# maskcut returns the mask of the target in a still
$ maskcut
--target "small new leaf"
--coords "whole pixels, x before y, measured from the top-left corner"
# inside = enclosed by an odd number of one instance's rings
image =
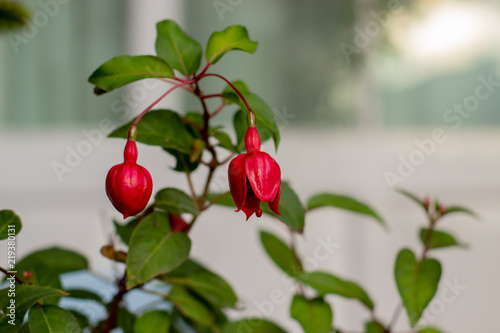
[[[298,321],[305,333],[328,333],[332,332],[333,326],[332,328],[333,314],[330,305],[322,298],[308,299],[302,296],[295,295],[292,301],[290,313],[291,317]]]
[[[20,218],[11,210],[0,210],[0,240],[7,239],[11,235],[17,235],[21,230],[22,226]]]
[[[440,248],[454,246],[466,247],[467,246],[457,241],[454,236],[446,232],[437,230],[430,231],[430,230],[426,228],[422,228],[420,231],[420,239],[423,245],[426,246],[430,249]],[[429,237],[429,232],[431,233]]]
[[[254,53],[256,51],[258,43],[250,40],[248,35],[248,31],[245,27],[238,25],[233,25],[220,32],[214,32],[209,38],[206,49],[206,59],[208,63],[214,64],[218,62],[223,55],[232,50],[238,50],[250,53]]]

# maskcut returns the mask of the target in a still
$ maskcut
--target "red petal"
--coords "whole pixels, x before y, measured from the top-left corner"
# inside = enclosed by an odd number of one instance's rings
[[[273,201],[269,202],[269,206],[272,211],[277,214],[281,216],[282,215],[279,211],[279,205],[281,190],[281,185],[280,188],[279,188],[276,196]]]
[[[246,199],[246,200],[242,208],[241,208],[245,213],[247,217],[247,221],[249,219],[251,215],[255,212],[258,218],[262,216],[262,211],[260,208],[260,201],[255,195],[250,188],[247,194]]]
[[[281,183],[281,174],[279,166],[274,159],[264,152],[255,152],[246,155],[245,163],[246,175],[257,198],[264,202],[269,202],[275,199]]]
[[[245,168],[245,158],[247,154],[240,154],[230,162],[228,169],[228,175],[230,191],[234,201],[239,211],[242,207],[244,205],[247,193],[246,179]]]

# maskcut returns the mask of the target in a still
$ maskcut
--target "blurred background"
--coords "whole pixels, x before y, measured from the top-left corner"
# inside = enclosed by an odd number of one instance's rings
[[[310,213],[301,249],[302,257],[314,259],[315,249],[327,240],[336,243],[335,250],[325,260],[315,260],[317,267],[360,282],[376,302],[376,313],[388,323],[399,301],[393,277],[394,260],[398,250],[406,245],[419,252],[418,229],[425,221],[420,209],[394,191],[394,186],[439,199],[445,204],[461,204],[479,213],[480,222],[465,216],[447,217],[440,226],[471,246],[467,250],[453,248],[436,251],[435,256],[444,263],[440,291],[452,284],[463,286],[453,301],[445,302],[439,291],[423,318],[430,324],[454,333],[497,332],[496,317],[499,311],[500,189],[500,2],[493,0],[321,0],[311,1],[217,0],[213,1],[99,0],[24,0],[28,24],[15,30],[0,30],[0,209],[14,209],[25,224],[17,242],[20,257],[34,250],[55,245],[76,249],[90,257],[92,268],[110,276],[123,269],[112,265],[98,253],[101,246],[115,239],[111,218],[120,218],[105,196],[104,181],[108,169],[122,160],[123,140],[105,138],[111,123],[115,127],[134,117],[169,87],[165,83],[146,90],[141,82],[97,98],[86,78],[102,63],[119,54],[154,54],[155,22],[168,18],[175,20],[203,46],[212,32],[236,23],[247,26],[251,39],[260,42],[255,55],[233,52],[212,68],[232,80],[242,79],[272,107],[283,138],[275,157],[282,166],[283,178],[289,180],[303,201],[318,191],[349,194],[372,205],[385,219],[391,228],[387,232],[368,219],[333,210],[324,210]],[[244,216],[223,208],[212,208],[194,228],[192,255],[230,281],[246,309],[230,314],[236,317],[250,314],[270,316],[290,332],[300,332],[299,325],[287,317],[293,288],[267,257],[258,241],[258,230],[272,230],[286,239],[286,231],[266,217],[244,222]],[[183,178],[170,169],[175,162],[156,148],[142,145],[139,163],[147,167],[155,180],[155,191],[168,185],[188,189]],[[368,315],[356,302],[333,297],[336,325],[349,331],[359,331]],[[172,95],[161,105],[182,111],[199,109],[194,99],[180,91]],[[274,290],[282,290],[287,296],[285,302],[263,311]],[[227,189],[226,175],[221,173],[215,177],[214,191]],[[211,80],[204,90],[220,90],[223,85]],[[220,123],[229,124],[233,113],[224,111]],[[404,329],[409,324],[403,315],[395,326]],[[265,144],[266,151],[274,152],[271,143]],[[4,265],[7,256],[1,256],[0,265]]]

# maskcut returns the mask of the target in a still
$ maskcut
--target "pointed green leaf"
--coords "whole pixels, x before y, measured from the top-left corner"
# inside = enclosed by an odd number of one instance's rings
[[[280,216],[272,212],[268,205],[264,203],[261,204],[261,209],[266,213],[280,220],[286,224],[292,229],[297,232],[302,233],[304,228],[305,222],[305,210],[298,196],[288,183],[289,182],[282,182],[281,187],[281,193],[280,197],[279,210],[282,215]]]
[[[426,328],[422,328],[418,330],[418,333],[444,333],[443,331],[432,327],[424,327]]]
[[[129,251],[127,258],[127,272],[128,276],[127,287],[132,288],[139,284],[147,282],[156,276],[162,274],[172,271],[184,262],[188,258],[191,246],[191,241],[185,233],[175,233],[171,232],[169,222],[166,213],[157,211],[147,216],[135,229],[130,240]]]
[[[124,55],[113,58],[106,62],[94,71],[88,80],[98,88],[107,92],[139,80],[149,78],[172,78],[174,75],[172,67],[169,64],[159,57],[147,55],[139,56],[128,56]]]
[[[252,110],[256,114],[257,122],[257,127],[261,136],[265,135],[266,131],[273,139],[277,151],[280,140],[279,130],[276,124],[275,118],[273,112],[269,106],[257,95],[253,93],[247,92],[242,92],[242,94],[248,103]],[[229,92],[223,92],[223,96],[228,102],[232,102],[240,105],[243,110],[247,111],[247,108],[243,102],[238,95],[234,92]]]
[[[386,333],[387,331],[379,324],[373,321],[370,321],[366,323],[365,329],[366,333]]]
[[[116,221],[117,220],[112,220],[115,227],[117,233],[120,237],[123,242],[127,245],[129,244],[131,236],[136,225],[138,220],[136,219],[132,219],[131,221],[123,225]]]
[[[136,316],[130,312],[129,312],[127,308],[123,306],[119,309],[118,316],[118,326],[123,329],[123,333],[135,333],[134,331],[134,327],[136,319]]]
[[[25,316],[29,309],[37,302],[45,298],[53,296],[63,296],[67,294],[61,290],[48,287],[42,287],[31,285],[16,285],[15,298],[15,316],[14,325],[9,324],[9,322],[12,318],[8,316],[1,318],[0,323],[0,332],[10,333],[12,332],[16,332],[23,322]],[[7,314],[11,313],[7,306],[10,306],[12,297],[8,296],[10,288],[0,290],[0,310]]]
[[[202,51],[201,45],[195,40],[188,35],[173,21],[169,20],[167,20],[157,23],[157,30],[156,49],[157,55],[167,61],[172,67],[188,77],[198,69],[201,61]]]
[[[83,314],[82,313],[75,310],[69,310],[74,316],[76,319],[80,327],[81,328],[83,329],[87,327],[90,327],[90,323],[88,318]]]
[[[184,286],[202,297],[217,308],[227,307],[233,308],[236,306],[237,298],[231,286],[223,279],[214,273],[207,270],[201,270],[203,271],[189,273],[184,277],[175,277],[167,278],[166,281],[172,284]]]
[[[250,53],[254,53],[256,51],[258,43],[250,40],[248,35],[248,31],[245,27],[238,25],[233,25],[220,32],[214,32],[209,38],[206,49],[206,58],[207,62],[214,64],[218,62],[223,55],[232,50],[238,50]]]
[[[234,146],[230,137],[228,134],[222,131],[218,130],[219,131],[214,131],[212,134],[213,137],[218,140],[219,144],[218,145],[228,150],[237,154],[241,152],[238,148]]]
[[[262,244],[267,253],[276,265],[287,274],[291,276],[297,276],[302,270],[301,264],[295,256],[290,248],[281,240],[275,236],[270,233],[261,230],[260,236]]]
[[[197,169],[199,165],[199,161],[192,162],[191,163],[189,154],[185,154],[173,149],[163,149],[171,155],[176,159],[176,166],[172,168],[174,170],[180,172],[192,172]]]
[[[298,321],[302,327],[305,333],[328,333],[332,332],[333,328],[332,326],[333,316],[332,310],[329,304],[322,298],[308,299],[299,295],[295,295],[292,301],[290,313],[291,317]]]
[[[452,213],[462,213],[472,216],[470,217],[478,218],[478,216],[476,213],[469,209],[464,207],[458,206],[449,206],[451,207],[447,207],[445,211],[442,215],[446,215]]]
[[[400,193],[416,203],[420,206],[427,212],[428,209],[425,204],[420,198],[413,194],[405,190],[401,189],[396,189],[396,191]]]
[[[414,327],[422,315],[424,310],[436,293],[441,274],[441,265],[436,259],[425,259],[420,263],[417,262],[415,255],[410,249],[404,249],[399,252],[396,260],[395,269],[395,275],[396,283],[409,317],[411,327]]]
[[[93,292],[87,290],[81,289],[67,289],[65,290],[68,294],[67,298],[68,297],[76,298],[80,299],[93,300],[100,303],[104,303],[101,297]]]
[[[7,239],[10,234],[17,235],[21,230],[22,226],[20,218],[11,210],[0,210],[0,240]]]
[[[179,215],[183,213],[189,213],[194,215],[198,215],[199,211],[195,203],[191,197],[182,191],[174,188],[165,188],[157,192],[154,205],[159,208],[168,212],[174,215]]]
[[[170,110],[154,110],[148,112],[137,125],[137,135],[136,140],[149,145],[160,146],[164,148],[177,150],[186,154],[190,154],[194,139],[185,126],[178,114]],[[115,130],[108,137],[123,138],[127,138],[129,128],[135,119]]]
[[[342,209],[361,214],[366,215],[373,218],[385,227],[386,225],[383,219],[372,208],[365,204],[353,198],[348,196],[329,193],[322,193],[313,196],[308,200],[307,205],[307,209],[310,210],[317,208],[329,206]]]
[[[430,235],[430,239],[426,239],[428,238],[429,229],[423,227],[420,231],[420,239],[423,245],[426,245],[426,241],[429,249],[446,247],[453,246],[457,246],[466,247],[465,245],[459,242],[449,233],[437,230],[433,230]]]
[[[209,326],[213,325],[215,320],[214,316],[207,306],[191,294],[184,288],[177,285],[173,287],[170,293],[166,298],[172,302],[177,310],[179,310],[182,314],[184,316],[199,323]]]
[[[252,318],[250,319],[244,319],[228,323],[222,328],[222,333],[283,333],[287,333],[277,325],[269,321],[263,319],[257,318]]]
[[[164,311],[158,310],[154,310],[143,314],[138,318],[136,320],[134,326],[134,333],[166,333],[170,332],[171,321],[170,314]]]
[[[298,278],[321,294],[335,294],[343,297],[356,299],[373,311],[374,304],[366,292],[357,284],[355,282],[344,280],[334,275],[324,272],[317,271],[313,272],[302,273]]]
[[[76,333],[83,332],[75,316],[69,311],[54,305],[35,305],[30,309],[29,316],[29,326],[31,333],[51,333],[72,332]]]

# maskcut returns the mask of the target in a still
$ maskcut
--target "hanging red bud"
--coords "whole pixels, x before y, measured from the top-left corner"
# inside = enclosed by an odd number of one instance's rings
[[[135,141],[129,139],[125,147],[124,154],[124,162],[114,166],[109,170],[106,180],[106,193],[114,207],[122,214],[124,219],[130,216],[136,215],[142,211],[146,206],[150,198],[152,191],[152,179],[150,173],[143,167],[136,163],[138,154],[137,147]]]

